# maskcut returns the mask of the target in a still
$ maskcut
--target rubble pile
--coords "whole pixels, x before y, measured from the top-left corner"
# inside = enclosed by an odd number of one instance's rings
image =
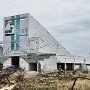
[[[14,69],[8,68],[9,69],[5,69],[1,71],[0,72],[0,90],[84,90],[90,90],[90,86],[89,88],[90,84],[89,86],[87,86],[89,84],[90,80],[85,80],[81,78],[80,79],[76,81],[75,85],[73,86],[73,82],[74,83],[76,77],[81,77],[81,76],[85,77],[89,77],[90,76],[88,72],[88,74],[81,74],[78,76],[73,74],[73,72],[68,72],[64,70],[56,70],[53,72],[45,72],[37,73],[36,71],[36,75],[34,71],[34,75],[30,75],[32,74],[29,72],[27,72],[21,69],[16,69],[18,68]],[[87,85],[85,83],[89,83]],[[72,85],[73,87],[73,89],[72,89]],[[86,88],[88,89],[85,89]]]

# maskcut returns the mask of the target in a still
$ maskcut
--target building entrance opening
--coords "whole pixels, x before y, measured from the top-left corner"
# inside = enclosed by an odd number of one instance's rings
[[[68,63],[66,64],[67,68],[68,71],[73,70],[74,70],[74,64],[72,63]]]
[[[29,70],[32,71],[37,71],[37,63],[29,63]]]
[[[57,63],[57,69],[61,69],[64,70],[65,66],[65,64],[63,63]]]
[[[13,57],[12,56],[11,61],[12,65],[17,67],[18,69],[19,65],[19,57],[17,56]]]

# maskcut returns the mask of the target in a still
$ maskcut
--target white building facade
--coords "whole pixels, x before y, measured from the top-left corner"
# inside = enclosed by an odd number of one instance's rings
[[[25,70],[38,71],[40,70],[38,69],[49,71],[56,70],[60,66],[64,69],[68,68],[67,67],[67,65],[69,69],[73,69],[75,64],[78,61],[76,60],[75,62],[75,59],[53,36],[41,25],[29,14],[27,13],[25,14],[18,15],[7,17],[4,18],[4,32],[3,49],[3,54],[4,56],[3,63],[5,67],[13,65],[24,68]],[[84,61],[80,59],[79,61],[81,61],[78,63],[82,63]],[[69,57],[69,59],[66,58]],[[62,63],[64,64],[61,64]],[[69,68],[70,67],[72,68]]]

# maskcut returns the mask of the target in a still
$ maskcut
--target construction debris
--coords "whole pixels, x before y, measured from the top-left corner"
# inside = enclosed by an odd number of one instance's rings
[[[5,86],[1,89],[0,90],[12,90],[16,85],[17,84],[9,86],[7,85]]]
[[[37,71],[35,76],[35,71],[33,75],[31,74],[33,73],[32,71],[30,76],[30,72],[27,72],[23,70],[19,69],[15,69],[7,68],[9,69],[5,69],[0,72],[0,90],[47,90],[45,89],[50,90],[63,90],[61,89],[66,90],[90,90],[90,89],[90,88],[90,87],[86,85],[84,86],[84,81],[83,84],[82,85],[83,78],[81,78],[77,80],[76,84],[75,82],[76,78],[82,77],[80,76],[77,76],[72,73],[74,72],[69,72],[59,69],[61,70],[56,70],[53,72],[45,72],[37,73]],[[90,77],[90,74],[83,73],[82,75],[81,73],[82,76],[83,77],[87,78]],[[89,84],[88,82],[90,82],[90,80],[85,80],[85,83],[86,83],[87,82]],[[89,88],[89,89],[87,89],[83,88],[85,87],[87,86],[87,88]],[[82,89],[80,89],[80,84],[82,87]],[[79,82],[79,87],[78,85]]]

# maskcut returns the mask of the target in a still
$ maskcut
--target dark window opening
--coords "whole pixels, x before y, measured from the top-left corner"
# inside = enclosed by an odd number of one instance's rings
[[[74,70],[74,64],[72,63],[68,63],[66,64],[67,68],[66,70],[71,71],[69,70]]]
[[[65,64],[63,63],[57,63],[57,69],[61,69],[64,70],[65,66]]]
[[[37,63],[29,63],[29,70],[32,71],[37,71]]]
[[[11,60],[12,65],[17,67],[18,69],[19,65],[19,57],[12,57]]]

